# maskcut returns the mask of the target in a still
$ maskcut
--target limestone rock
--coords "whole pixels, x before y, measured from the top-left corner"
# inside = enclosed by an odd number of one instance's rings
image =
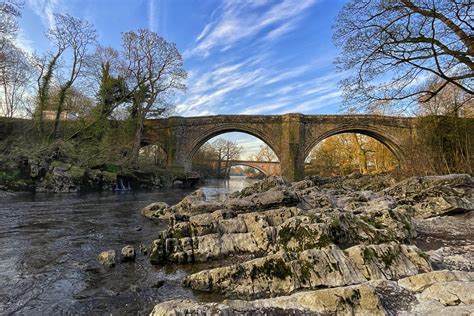
[[[267,191],[254,193],[255,194],[249,194],[242,197],[232,197],[225,200],[223,204],[226,208],[241,212],[260,210],[264,210],[284,206],[296,206],[300,200],[295,192],[287,188],[276,186]]]
[[[131,261],[135,260],[136,254],[134,247],[131,245],[127,245],[123,247],[121,251],[121,260],[122,262]]]
[[[80,168],[69,164],[63,163],[59,161],[54,161],[51,165],[43,180],[39,186],[37,187],[37,191],[42,192],[68,193],[73,192],[79,192],[85,176],[85,169]]]
[[[387,311],[384,304],[387,300],[387,296],[379,293],[378,288],[393,286],[390,292],[405,297],[397,302],[397,310],[407,310],[414,299],[410,294],[388,281],[373,281],[357,285],[296,293],[291,295],[251,301],[227,300],[220,304],[216,303],[200,303],[189,300],[177,300],[161,303],[155,306],[151,314],[152,316],[175,314],[203,314],[208,313],[213,314],[242,315],[240,314],[254,315],[327,315],[386,315]]]
[[[201,303],[190,300],[175,300],[161,303],[155,306],[151,314],[155,316],[161,315],[202,314],[239,315],[243,314],[270,315],[381,315],[441,315],[471,315],[473,310],[474,284],[471,274],[463,272],[453,274],[447,271],[435,271],[402,279],[397,282],[386,280],[375,280],[354,285],[300,292],[289,295],[250,301],[234,300],[225,300],[221,303]],[[425,285],[414,289],[402,285],[412,284],[415,279]],[[433,281],[432,285],[426,285]]]
[[[142,215],[150,219],[165,218],[170,207],[167,203],[163,202],[155,202],[143,208],[141,212]]]
[[[115,260],[116,254],[114,250],[107,250],[109,251],[104,251],[99,254],[97,258],[98,262],[103,265],[107,267],[111,267],[115,265]]]
[[[474,245],[466,245],[468,246],[447,247],[443,247],[436,250],[428,251],[427,253],[433,266],[439,269],[457,270],[474,272]]]
[[[413,205],[415,210],[415,216],[421,218],[426,218],[456,212],[462,212],[474,210],[474,181],[472,177],[466,174],[451,174],[451,175],[419,177],[413,177],[405,180],[383,191],[383,193],[395,197],[399,203],[403,203]]]
[[[185,278],[184,284],[196,290],[217,292],[231,297],[250,298],[281,295],[285,295],[301,289],[313,289],[321,287],[335,287],[361,283],[372,279],[395,279],[431,270],[429,263],[421,256],[416,248],[394,243],[385,245],[374,245],[366,247],[355,246],[344,251],[335,246],[318,249],[312,249],[299,252],[278,253],[261,258],[230,266],[201,271]]]
[[[280,188],[280,189],[289,187],[290,183],[284,178],[282,176],[272,175],[245,188],[239,192],[236,192],[230,195],[231,198],[240,198],[247,197],[254,194],[261,193],[268,191],[273,188]]]
[[[211,212],[222,208],[222,204],[215,202],[207,202],[205,194],[202,190],[196,190],[191,194],[185,197],[182,201],[175,205],[170,208],[171,213],[190,215]]]
[[[474,273],[469,273],[457,271],[431,271],[433,272],[424,273],[405,278],[398,281],[399,285],[413,292],[421,292],[425,289],[436,283],[449,282],[453,281],[474,282]]]

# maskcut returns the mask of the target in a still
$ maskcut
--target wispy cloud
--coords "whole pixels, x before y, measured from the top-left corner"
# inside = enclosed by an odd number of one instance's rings
[[[267,39],[276,39],[282,35],[294,29],[296,24],[300,19],[305,10],[315,4],[317,0],[284,0],[267,8],[261,12],[261,7],[269,1],[228,1],[223,4],[215,18],[206,25],[203,30],[196,39],[196,45],[192,49],[185,52],[185,57],[198,56],[208,56],[212,50],[219,47],[223,50],[227,50],[244,39],[249,39],[263,32],[267,32]]]
[[[149,0],[148,3],[148,28],[153,31],[157,31],[156,18],[156,12],[157,8],[156,4],[156,0]]]
[[[15,39],[15,44],[21,49],[26,52],[31,54],[34,53],[35,49],[34,48],[33,41],[27,37],[23,29],[20,29],[18,33],[18,35]]]
[[[55,24],[54,13],[57,13],[62,8],[62,4],[60,0],[27,0],[27,3],[34,13],[40,17],[44,26],[48,29],[53,28]]]

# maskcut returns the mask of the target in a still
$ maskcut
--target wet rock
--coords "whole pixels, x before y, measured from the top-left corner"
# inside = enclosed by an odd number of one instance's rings
[[[131,290],[129,291],[136,292],[141,292],[141,289],[138,285],[132,284],[129,289]]]
[[[115,262],[116,254],[114,250],[107,250],[109,251],[104,251],[99,254],[97,258],[98,262],[103,265],[107,267],[111,267],[115,265]]]
[[[121,251],[121,260],[122,262],[133,261],[135,260],[136,255],[134,247],[131,245],[127,245],[123,247]]]
[[[142,229],[142,227],[140,226],[135,226],[135,231],[141,231]]]

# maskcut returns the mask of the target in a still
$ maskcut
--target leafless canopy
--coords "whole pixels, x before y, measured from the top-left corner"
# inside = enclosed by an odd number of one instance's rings
[[[399,105],[408,106],[414,101],[427,102],[449,85],[455,86],[468,94],[474,94],[474,47],[473,2],[469,0],[354,0],[347,3],[337,18],[334,37],[336,45],[343,50],[337,62],[339,70],[352,72],[351,76],[342,82],[347,107],[364,111],[374,111],[377,105],[387,101],[395,101]],[[434,77],[441,79],[442,83],[434,89],[426,89],[425,81]]]
[[[21,14],[21,9],[23,5],[23,1],[15,0],[0,0],[0,37],[10,37],[15,35],[17,31],[18,27],[17,19]]]

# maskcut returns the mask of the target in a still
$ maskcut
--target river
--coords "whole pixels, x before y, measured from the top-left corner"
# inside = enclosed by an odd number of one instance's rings
[[[99,193],[77,194],[23,194],[2,199],[0,207],[0,314],[43,315],[72,314],[148,314],[156,303],[173,298],[195,298],[197,294],[181,286],[181,281],[186,274],[205,267],[189,265],[152,266],[145,255],[138,255],[136,262],[119,264],[110,269],[100,266],[95,259],[102,250],[114,249],[119,254],[123,245],[132,244],[137,249],[140,244],[148,246],[160,229],[166,228],[166,223],[153,223],[140,215],[140,209],[153,202],[163,201],[171,205],[178,202],[192,190],[164,189],[154,192]],[[231,180],[209,180],[202,188],[209,200],[220,200],[233,191],[240,190],[254,181],[232,176]],[[201,295],[196,297],[201,300],[220,299]]]

